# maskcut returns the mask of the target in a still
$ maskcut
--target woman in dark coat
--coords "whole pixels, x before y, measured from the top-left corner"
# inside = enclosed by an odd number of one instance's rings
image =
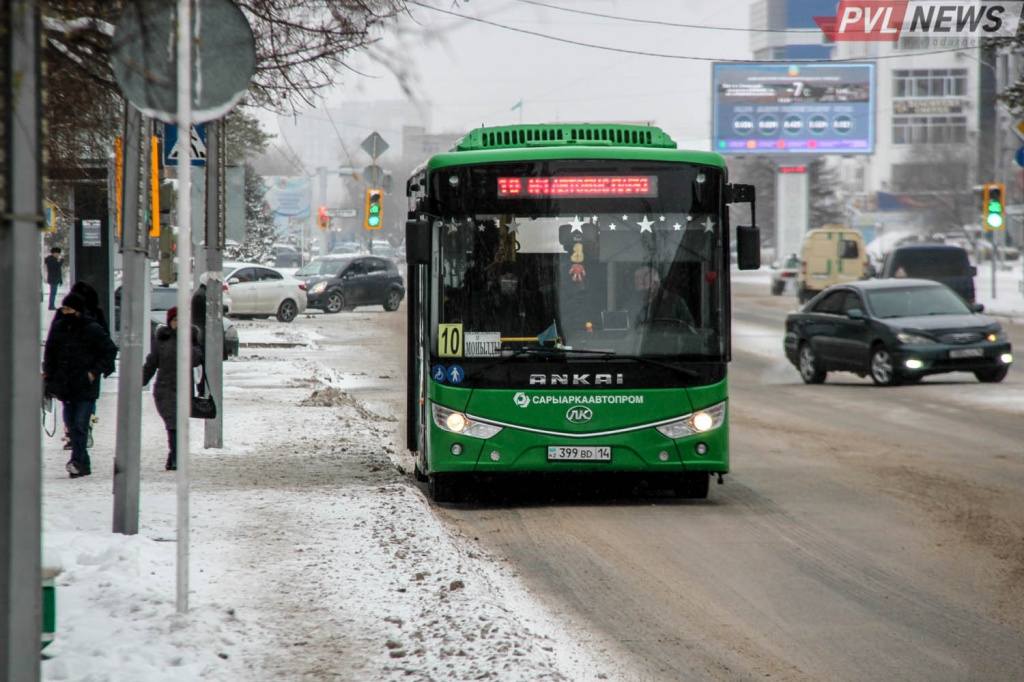
[[[169,470],[176,470],[176,390],[177,336],[178,323],[176,306],[167,310],[167,326],[160,326],[156,333],[154,345],[145,362],[143,370],[143,385],[148,384],[155,374],[156,380],[153,392],[157,409],[165,424],[168,438],[169,452],[165,468]],[[202,349],[198,342],[197,330],[192,328],[192,367],[199,366],[203,360]]]
[[[117,348],[101,325],[87,313],[87,302],[80,296],[73,293],[63,299],[60,317],[55,320],[46,341],[43,362],[43,372],[46,393],[62,400],[65,422],[68,426],[72,453],[66,469],[73,478],[91,474],[91,461],[86,448],[91,419],[100,391],[100,376],[108,376],[114,371]]]

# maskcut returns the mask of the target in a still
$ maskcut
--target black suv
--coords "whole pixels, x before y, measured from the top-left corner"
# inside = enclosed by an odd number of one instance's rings
[[[319,309],[327,313],[335,313],[366,305],[383,305],[384,309],[390,311],[397,310],[405,294],[404,282],[392,259],[369,255],[347,254],[324,256],[316,259],[298,271],[294,277],[306,282],[308,307]]]

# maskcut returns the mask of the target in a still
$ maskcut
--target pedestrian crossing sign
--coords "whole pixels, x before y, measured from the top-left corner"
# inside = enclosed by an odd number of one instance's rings
[[[185,152],[182,146],[186,141],[179,133],[177,126],[169,124],[164,124],[164,166],[179,166],[179,158],[183,157]],[[191,161],[191,166],[205,166],[207,155],[207,138],[205,125],[197,124],[192,126],[189,138]]]

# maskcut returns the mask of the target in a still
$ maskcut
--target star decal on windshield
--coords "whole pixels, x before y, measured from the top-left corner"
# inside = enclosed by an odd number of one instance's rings
[[[573,220],[568,222],[571,226],[570,232],[577,232],[582,233],[582,225],[585,223],[578,216],[574,216]]]
[[[705,233],[712,233],[714,230],[715,224],[709,215],[705,220],[703,224]]]
[[[650,233],[652,231],[651,227],[655,222],[648,220],[646,215],[644,215],[642,220],[636,223],[640,226],[640,233],[646,232]]]

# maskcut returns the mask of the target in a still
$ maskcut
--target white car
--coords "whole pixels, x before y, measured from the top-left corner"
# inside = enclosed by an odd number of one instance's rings
[[[306,284],[291,277],[286,277],[276,270],[263,265],[242,263],[224,263],[225,301],[230,317],[264,317],[275,316],[280,322],[292,322],[298,314],[304,312],[307,306]]]

